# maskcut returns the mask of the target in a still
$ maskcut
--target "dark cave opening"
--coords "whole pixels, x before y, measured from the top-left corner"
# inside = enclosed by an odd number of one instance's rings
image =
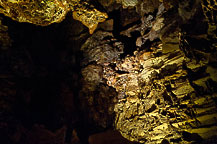
[[[15,103],[15,110],[14,114],[26,128],[31,129],[34,123],[44,125],[48,130],[54,131],[66,124],[68,128],[68,132],[66,137],[66,141],[70,141],[72,129],[82,129],[83,125],[84,121],[78,124],[78,117],[81,117],[78,106],[79,102],[78,97],[79,90],[80,64],[80,54],[78,51],[75,55],[76,48],[67,48],[66,43],[67,40],[65,32],[68,30],[64,28],[64,23],[56,24],[46,27],[35,26],[31,24],[23,23],[15,23],[9,19],[6,18],[5,22],[9,27],[9,34],[13,39],[13,49],[10,53],[12,57],[9,61],[13,64],[9,64],[13,66],[19,65],[15,70],[12,66],[10,70],[15,77],[13,78],[17,86],[16,87],[17,91]],[[73,96],[71,101],[72,105],[70,112],[73,114],[69,114],[63,106],[63,100],[61,88],[64,83],[68,88],[70,84],[74,88],[69,88]],[[25,60],[26,64],[27,72],[16,62],[20,60]],[[81,136],[86,135],[83,130],[81,130]],[[60,59],[68,59],[68,61],[64,61]]]

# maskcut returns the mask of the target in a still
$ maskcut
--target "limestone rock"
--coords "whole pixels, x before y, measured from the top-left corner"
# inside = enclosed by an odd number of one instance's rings
[[[216,71],[214,67],[209,65],[209,61],[210,54],[199,48],[192,49],[192,53],[196,59],[190,60],[186,54],[182,44],[183,41],[180,36],[180,29],[175,29],[175,32],[168,34],[167,37],[162,37],[162,41],[150,47],[149,50],[136,50],[132,56],[128,55],[122,58],[118,58],[113,61],[109,61],[112,65],[107,64],[102,65],[103,71],[102,77],[107,81],[101,82],[116,89],[117,95],[112,99],[115,101],[114,106],[115,117],[114,126],[128,140],[143,143],[153,143],[153,144],[165,142],[182,143],[189,143],[204,139],[208,139],[212,137],[217,130],[216,123],[217,110],[215,105],[216,93],[215,87],[216,83]],[[161,29],[162,19],[159,19],[154,28],[157,31]],[[197,62],[197,57],[203,58]],[[89,42],[88,45],[94,44],[94,42]],[[101,60],[96,60],[91,60],[96,62]],[[92,54],[89,55],[90,59]],[[214,59],[210,59],[210,60],[215,61]]]
[[[85,60],[84,58],[83,63],[86,64],[94,61],[95,62],[98,64],[103,65],[108,65],[108,63],[113,63],[118,59],[120,54],[123,53],[123,44],[113,37],[113,34],[109,32],[97,31],[97,32],[93,34],[93,36],[88,39],[83,45],[81,48],[81,49],[84,53]]]
[[[102,80],[102,72],[103,70],[101,66],[99,65],[89,65],[81,70],[83,71],[81,72],[85,82],[88,84],[89,88],[93,87],[94,89]]]
[[[152,13],[158,8],[160,4],[159,0],[140,0],[136,8],[137,8],[137,12],[142,16],[145,14]]]
[[[129,7],[133,7],[137,5],[138,1],[139,0],[115,0],[118,2],[116,3],[121,3],[122,4],[124,8]]]
[[[37,25],[41,25],[44,26],[54,22],[60,22],[64,18],[66,14],[69,10],[69,7],[67,1],[45,1],[47,0],[38,2],[34,0],[35,1],[22,1],[14,0],[11,0],[7,1],[0,1],[0,5],[2,6],[0,10],[0,12],[16,21],[23,22],[29,22]]]
[[[68,11],[72,10],[73,12],[73,18],[80,21],[86,26],[90,29],[89,30],[90,34],[92,34],[96,28],[99,22],[102,22],[108,17],[106,13],[101,12],[94,8],[93,5],[89,4],[88,1],[74,0],[63,0],[65,1],[59,0],[53,0],[49,1],[45,0],[39,2],[34,0],[35,1],[29,1],[31,0],[25,1],[12,0],[8,1],[0,1],[1,8],[0,9],[0,13],[2,13],[7,16],[19,22],[27,22],[42,26],[46,26],[56,22],[61,22],[65,17],[68,12]]]
[[[106,18],[108,18],[107,14],[99,11],[97,9],[93,8],[93,5],[91,5],[86,2],[80,1],[82,0],[78,0],[76,1],[72,1],[68,4],[70,5],[72,10],[73,10],[73,18],[80,21],[86,26],[89,28],[89,33],[92,34],[95,30],[97,27],[98,23],[105,21]]]

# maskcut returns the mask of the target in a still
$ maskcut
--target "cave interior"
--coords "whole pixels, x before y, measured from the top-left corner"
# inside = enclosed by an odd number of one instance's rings
[[[217,15],[217,0],[211,0],[94,0],[55,0],[51,1],[23,0],[0,0],[0,144],[7,144],[177,144],[217,144],[217,126]]]

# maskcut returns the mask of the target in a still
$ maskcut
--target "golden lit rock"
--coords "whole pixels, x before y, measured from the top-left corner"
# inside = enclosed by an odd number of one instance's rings
[[[72,10],[73,12],[73,18],[80,21],[86,26],[90,29],[89,30],[90,34],[92,34],[96,28],[99,22],[103,22],[108,17],[106,13],[101,12],[96,9],[86,1],[74,0],[53,0],[47,1],[49,0],[40,1],[32,0],[34,1],[29,0],[25,1],[24,0],[18,1],[20,0],[15,0],[5,1],[1,0],[0,3],[1,8],[0,9],[0,13],[3,13],[4,15],[9,17],[19,22],[26,22],[36,24],[34,25],[46,26],[56,22],[61,22],[65,17],[68,12],[68,11]]]
[[[92,34],[95,30],[96,29],[99,22],[102,22],[108,17],[107,14],[99,12],[99,11],[95,9],[92,11],[85,11],[87,10],[79,11],[81,10],[77,11],[74,11],[73,14],[73,18],[80,21],[86,26],[89,28],[89,33]],[[83,14],[84,13],[86,14]]]
[[[88,2],[84,2],[79,0],[72,0],[70,3],[71,8],[73,12],[73,18],[80,21],[86,26],[89,28],[89,33],[92,34],[97,27],[98,23],[105,21],[108,17],[106,13],[101,12],[94,8],[92,4],[91,6]]]
[[[217,0],[202,0],[201,3],[204,13],[205,16],[210,23],[214,25],[217,23],[217,18],[216,14],[217,10]]]
[[[129,7],[133,7],[137,5],[138,1],[139,0],[115,0],[118,2],[116,3],[121,3],[122,4],[124,8]]]
[[[1,0],[0,3],[1,7],[0,9],[0,13],[2,13],[7,16],[19,22],[27,22],[32,23],[38,25],[45,26],[55,22],[59,22],[63,20],[66,14],[69,10],[69,6],[66,0],[49,0],[51,1],[46,0],[42,1],[30,0],[15,0],[5,1]]]

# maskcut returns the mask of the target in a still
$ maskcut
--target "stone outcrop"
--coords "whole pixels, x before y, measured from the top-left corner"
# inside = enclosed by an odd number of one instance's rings
[[[19,22],[26,22],[36,24],[34,25],[46,26],[56,22],[61,22],[65,17],[68,12],[68,11],[72,10],[73,12],[73,18],[80,21],[86,26],[89,28],[89,32],[92,34],[96,28],[99,22],[102,22],[108,17],[106,13],[101,12],[94,8],[93,5],[89,4],[88,1],[76,0],[63,0],[65,1],[59,0],[49,0],[35,1],[37,0],[29,1],[31,0],[25,1],[13,0],[5,1],[1,0],[0,3],[1,8],[0,9],[0,13],[2,13],[7,16]]]
[[[112,98],[115,103],[109,103],[114,106],[115,118],[113,122],[115,129],[121,132],[124,137],[132,141],[143,143],[187,143],[198,142],[202,140],[212,138],[215,134],[217,130],[216,123],[217,112],[216,101],[217,96],[216,93],[216,47],[215,42],[216,36],[210,33],[206,33],[206,28],[201,29],[201,32],[197,32],[196,28],[190,30],[191,24],[187,24],[189,20],[195,20],[200,14],[203,15],[200,2],[196,0],[193,4],[187,3],[185,5],[181,2],[176,3],[169,1],[163,1],[163,5],[158,2],[160,5],[154,4],[155,7],[146,10],[142,8],[143,11],[138,11],[141,5],[146,5],[146,2],[140,2],[140,4],[134,1],[135,5],[126,1],[120,1],[125,9],[128,6],[137,6],[137,12],[142,15],[141,20],[142,24],[137,24],[121,32],[120,34],[130,38],[133,37],[132,33],[138,31],[142,34],[134,42],[138,49],[134,49],[133,54],[118,58],[113,61],[107,62],[105,58],[99,59],[92,59],[97,54],[92,54],[86,55],[89,49],[83,49],[85,56],[84,63],[88,58],[97,64],[101,64],[100,76],[102,80],[98,83],[103,83],[115,89],[118,95]],[[158,13],[154,16],[150,15],[143,18],[143,14],[151,13],[158,8]],[[93,35],[91,43],[93,45],[98,43]],[[153,41],[151,45],[142,50],[149,41]],[[167,10],[176,11],[172,17]],[[101,61],[105,61],[107,65],[100,63]],[[199,20],[205,20],[202,16]],[[186,9],[191,6],[193,9]],[[89,43],[88,48],[92,48]],[[94,51],[98,51],[96,46]],[[94,101],[98,101],[95,96]],[[200,43],[202,47],[196,44]],[[212,24],[208,18],[209,23]],[[210,43],[213,45],[206,45]]]

